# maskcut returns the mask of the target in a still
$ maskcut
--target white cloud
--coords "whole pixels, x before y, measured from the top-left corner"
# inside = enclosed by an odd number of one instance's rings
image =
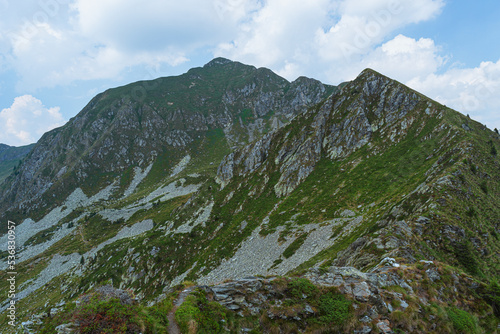
[[[404,82],[417,77],[424,77],[437,71],[440,67],[446,63],[447,58],[440,55],[440,48],[436,46],[433,40],[425,38],[421,38],[417,40],[402,35],[398,35],[393,39],[383,44],[365,56],[358,66],[363,68],[358,69],[357,73],[364,68],[371,68],[399,81]]]
[[[487,124],[491,128],[500,128],[500,59],[496,62],[482,62],[477,68],[453,68],[442,74],[431,73],[426,76],[415,77],[407,82],[409,86],[465,114],[469,114],[474,119]]]
[[[440,14],[445,4],[445,0],[230,0],[186,0],[180,1],[150,0],[29,0],[18,2],[0,0],[0,9],[9,5],[9,16],[6,11],[0,11],[0,69],[13,69],[21,79],[17,90],[32,92],[44,87],[68,85],[80,80],[119,80],[133,69],[146,67],[158,69],[167,66],[177,66],[185,62],[199,50],[254,65],[268,67],[290,80],[303,74],[333,84],[352,79],[364,68],[370,67],[441,100],[461,110],[470,111],[473,115],[480,110],[496,110],[498,94],[489,94],[480,99],[475,91],[481,91],[482,85],[495,91],[496,81],[486,76],[498,64],[482,65],[476,69],[455,69],[443,71],[449,57],[430,38],[411,38],[401,35],[395,36],[400,28],[435,18]],[[154,70],[146,77],[153,78],[161,74]]]
[[[12,3],[15,20],[0,14],[0,51],[10,49],[8,63],[22,77],[18,85],[19,90],[35,91],[40,88],[66,85],[78,80],[111,79],[119,78],[128,69],[138,66],[157,66],[163,64],[175,66],[187,61],[190,53],[202,47],[213,47],[222,41],[231,40],[251,13],[261,6],[259,0],[218,0],[214,1],[186,0],[179,2],[159,0],[142,1],[136,0],[76,0],[70,3],[66,0],[43,0],[39,1],[27,0],[30,4]],[[8,45],[1,48],[3,31],[8,36]]]
[[[8,31],[12,50],[8,61],[22,79],[17,87],[31,91],[44,87],[66,85],[78,80],[117,79],[126,69],[136,66],[165,64],[176,66],[188,60],[191,53],[200,48],[213,48],[215,54],[257,65],[270,67],[290,79],[305,74],[323,79],[337,80],[344,79],[334,75],[326,78],[321,74],[334,63],[338,68],[349,65],[370,52],[393,31],[401,26],[432,18],[439,13],[443,5],[443,0],[421,0],[417,2],[405,0],[266,0],[186,0],[178,2],[159,0],[75,0],[69,4],[68,0],[28,0],[30,5],[13,4],[16,21],[8,18],[0,25],[1,31]]]
[[[36,141],[46,132],[55,128],[63,125],[65,121],[60,113],[60,107],[46,108],[41,101],[30,95],[23,95],[15,99],[11,107],[3,109],[0,113],[0,142],[10,145],[19,146],[29,144]]]
[[[397,29],[409,24],[431,19],[438,15],[444,5],[444,0],[422,0],[417,2],[404,0],[345,0],[341,1],[323,0],[300,1],[296,0],[268,0],[260,10],[254,13],[251,19],[239,31],[237,36],[229,42],[219,43],[216,54],[229,57],[260,66],[268,66],[291,79],[297,75],[306,73],[324,80],[329,79],[335,83],[347,79],[340,73],[343,68],[360,62],[391,34]],[[328,77],[323,74],[329,72]],[[330,69],[336,66],[336,70]]]

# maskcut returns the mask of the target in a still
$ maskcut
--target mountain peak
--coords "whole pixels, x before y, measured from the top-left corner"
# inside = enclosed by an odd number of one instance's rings
[[[355,81],[364,80],[373,80],[374,78],[386,80],[395,81],[395,80],[388,77],[370,68],[366,68],[358,75]]]
[[[215,58],[205,65],[203,66],[206,67],[211,67],[233,63],[233,61],[222,57],[218,57],[216,58]]]

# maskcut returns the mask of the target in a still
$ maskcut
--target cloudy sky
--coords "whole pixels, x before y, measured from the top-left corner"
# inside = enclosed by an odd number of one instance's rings
[[[36,142],[44,132],[61,125],[80,111],[92,97],[101,91],[135,81],[180,74],[192,67],[202,66],[217,55],[260,67],[267,67],[291,81],[303,75],[334,85],[354,78],[365,68],[370,67],[476,119],[491,128],[500,128],[500,2],[496,0],[185,0],[0,0],[0,142],[16,146]]]

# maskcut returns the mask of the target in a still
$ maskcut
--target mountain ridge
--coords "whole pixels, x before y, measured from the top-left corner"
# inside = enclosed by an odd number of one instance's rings
[[[494,289],[494,280],[500,270],[498,241],[500,214],[499,136],[482,125],[369,68],[354,80],[334,88],[305,77],[292,84],[268,71],[217,58],[203,68],[192,69],[171,85],[161,81],[136,105],[132,100],[133,88],[147,87],[135,84],[104,92],[89,103],[85,112],[70,123],[83,132],[72,145],[76,147],[86,140],[93,143],[80,151],[89,158],[78,176],[86,185],[76,183],[54,200],[50,191],[33,211],[19,214],[19,266],[23,314],[24,319],[62,301],[70,301],[107,282],[121,289],[133,289],[138,299],[151,304],[158,304],[186,279],[204,286],[248,276],[313,277],[329,272],[338,275],[339,267],[353,267],[370,274],[386,263],[399,265],[409,285],[416,275],[445,276],[454,283],[453,275],[462,277],[455,286],[476,297],[482,310],[467,306],[467,300],[459,301],[461,309],[473,313],[482,328],[494,328],[499,320],[492,315],[496,304],[483,298],[482,289]],[[416,317],[415,309],[428,309],[429,294],[445,287],[444,281],[415,285],[415,291],[432,291],[409,297],[396,287],[397,298],[411,304],[413,308],[398,311]],[[354,281],[362,291],[376,300],[377,313],[391,314],[380,300],[379,283]],[[281,311],[267,304],[255,323],[263,326]],[[112,148],[134,134],[130,152]],[[88,129],[97,133],[107,130],[100,142],[91,142]],[[48,158],[39,166],[54,164],[53,173],[60,173],[61,163]],[[295,284],[295,278],[287,278],[278,294],[284,293]],[[85,176],[86,169],[105,174],[100,180]],[[62,133],[58,130],[45,135],[46,145]],[[370,313],[374,330],[384,318]],[[164,154],[150,154],[157,147],[173,147]],[[76,160],[80,155],[68,151],[64,161]],[[390,324],[409,328],[392,315]],[[353,272],[342,268],[347,286]],[[451,307],[448,300],[438,300],[440,308]],[[196,304],[205,305],[201,293],[197,291]],[[193,98],[188,105],[176,106],[188,96]],[[156,137],[149,134],[165,134],[170,130],[174,137]],[[106,116],[116,121],[115,126],[106,126]],[[45,155],[60,156],[62,148]],[[440,315],[440,322],[452,321],[446,316]],[[112,157],[113,164],[105,164],[107,157]],[[93,110],[97,115],[94,119],[87,114]],[[137,150],[142,139],[145,149]],[[431,260],[437,268],[426,267]],[[8,287],[0,285],[0,293]],[[355,316],[364,317],[364,310]],[[347,289],[343,294],[352,297]]]
[[[9,206],[22,204],[29,212],[30,206],[38,207],[36,203],[41,196],[53,196],[45,193],[55,184],[64,182],[55,193],[61,193],[61,188],[72,191],[84,176],[91,174],[85,168],[101,169],[101,175],[123,168],[129,164],[128,160],[139,161],[139,167],[160,154],[164,144],[175,150],[197,141],[191,136],[196,132],[223,129],[232,124],[239,128],[246,128],[247,135],[238,130],[226,129],[222,139],[231,147],[240,145],[253,138],[255,132],[269,131],[264,127],[276,127],[286,122],[305,105],[316,102],[334,88],[309,79],[303,83],[291,83],[267,70],[225,60],[203,68],[196,68],[181,76],[164,78],[146,82],[138,82],[106,91],[94,97],[83,110],[63,127],[45,134],[20,168],[19,175],[14,178],[10,187],[4,186],[0,207],[7,211]],[[100,188],[104,184],[109,185],[112,180],[102,176],[94,185]],[[105,156],[109,155],[110,150],[116,152],[113,163],[105,162]],[[276,94],[283,95],[283,101],[290,99],[291,108],[282,105]],[[298,90],[287,97],[284,89],[288,87]],[[271,109],[276,109],[268,119],[262,119]],[[142,113],[149,114],[146,123],[142,124]],[[73,140],[74,133],[82,133],[84,137]],[[81,163],[83,156],[87,160],[83,166],[72,166]],[[229,76],[230,81],[220,84],[220,80]],[[114,133],[121,133],[121,138],[111,138]],[[267,95],[259,93],[260,88],[267,90]],[[136,133],[139,138],[132,140],[131,133]],[[219,86],[215,87],[208,80],[216,81]],[[214,118],[213,112],[216,108],[220,113]],[[48,152],[55,152],[50,158],[45,156]],[[241,111],[244,117],[234,118]],[[171,130],[166,135],[162,130],[166,128]],[[212,91],[218,94],[216,98],[210,95]],[[287,114],[282,114],[281,110],[287,110]],[[230,111],[225,105],[233,106]],[[171,96],[173,101],[166,101]],[[125,134],[127,127],[129,134]],[[68,192],[63,190],[67,197]]]

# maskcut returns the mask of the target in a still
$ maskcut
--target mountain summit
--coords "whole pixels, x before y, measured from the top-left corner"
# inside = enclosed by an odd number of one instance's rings
[[[111,294],[130,300],[124,291],[130,289],[146,308],[134,313],[173,320],[185,333],[263,332],[324,332],[328,330],[390,333],[393,327],[406,332],[476,332],[497,330],[499,304],[494,293],[498,290],[500,201],[499,136],[482,125],[368,68],[352,81],[335,88],[303,76],[292,83],[265,69],[217,58],[201,68],[195,68],[180,76],[132,84],[99,94],[65,126],[47,133],[24,159],[16,175],[11,175],[2,185],[3,218],[17,221],[19,307],[23,320],[56,306],[62,316],[43,321],[44,328],[54,328],[65,320],[81,327],[80,309],[68,306],[73,299],[90,304],[89,292],[102,297]],[[178,294],[177,286],[188,280],[199,286]],[[141,319],[143,328],[164,328],[163,319],[154,326]],[[3,278],[0,289],[5,293],[9,287]]]

